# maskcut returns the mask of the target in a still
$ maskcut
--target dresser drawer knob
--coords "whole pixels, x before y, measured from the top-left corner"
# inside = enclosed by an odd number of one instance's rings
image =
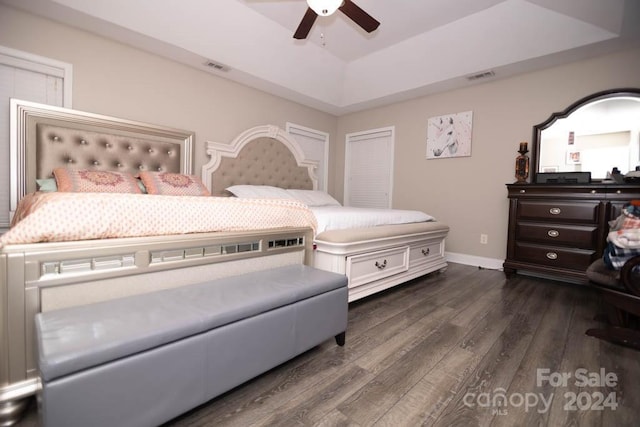
[[[381,270],[385,268],[387,265],[387,261],[386,259],[382,262],[384,263],[380,263],[376,261],[375,264],[376,267]]]
[[[617,190],[616,193],[617,194],[622,194],[622,191],[621,190]]]
[[[548,236],[553,238],[558,237],[560,233],[556,230],[552,229],[547,232]]]
[[[430,248],[425,249],[427,250],[423,249],[421,251],[424,256],[425,256],[429,255],[430,251]]]
[[[548,252],[546,255],[547,258],[551,260],[556,260],[558,257],[557,253],[553,252]]]
[[[561,213],[561,209],[556,207],[552,208],[548,211],[553,215],[559,215]]]
[[[520,192],[519,193],[523,194],[526,193],[526,190],[522,189],[518,191]]]

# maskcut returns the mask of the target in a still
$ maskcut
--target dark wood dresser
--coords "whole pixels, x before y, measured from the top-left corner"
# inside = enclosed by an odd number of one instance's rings
[[[617,217],[621,212],[622,207],[632,199],[640,199],[640,185],[610,184],[561,185],[551,184],[508,184],[509,214],[507,257],[503,265],[505,273],[508,276],[519,271],[541,276],[578,283],[587,283],[585,272],[590,263],[603,255],[608,231],[608,221]]]

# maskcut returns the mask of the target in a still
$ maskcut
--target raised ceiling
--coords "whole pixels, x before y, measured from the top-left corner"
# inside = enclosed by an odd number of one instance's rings
[[[103,35],[211,72],[217,75],[338,115],[413,97],[474,84],[468,77],[494,71],[487,79],[501,78],[638,45],[640,41],[640,0],[353,0],[382,24],[371,34],[366,33],[340,12],[328,17],[318,17],[307,40],[294,40],[292,36],[307,7],[303,0],[1,0],[0,2]],[[205,66],[209,62],[224,68]]]

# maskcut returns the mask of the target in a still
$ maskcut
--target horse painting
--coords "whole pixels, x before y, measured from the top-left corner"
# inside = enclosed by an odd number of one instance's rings
[[[435,117],[429,119],[427,137],[427,158],[441,158],[463,156],[470,156],[471,112],[464,113]]]
[[[440,157],[447,149],[452,157],[457,152],[458,146],[458,142],[456,130],[453,124],[453,118],[449,117],[448,119],[444,119],[440,118],[439,122],[436,126],[438,130],[435,144],[432,149],[432,152],[435,157]]]

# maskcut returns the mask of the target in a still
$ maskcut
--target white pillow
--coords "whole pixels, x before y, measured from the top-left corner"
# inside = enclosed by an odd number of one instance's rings
[[[291,199],[295,198],[284,189],[277,187],[265,185],[234,185],[225,189],[237,197],[242,198],[270,198]]]
[[[296,199],[301,201],[308,206],[342,206],[339,202],[327,193],[323,191],[314,190],[287,189],[289,190],[284,190]]]

